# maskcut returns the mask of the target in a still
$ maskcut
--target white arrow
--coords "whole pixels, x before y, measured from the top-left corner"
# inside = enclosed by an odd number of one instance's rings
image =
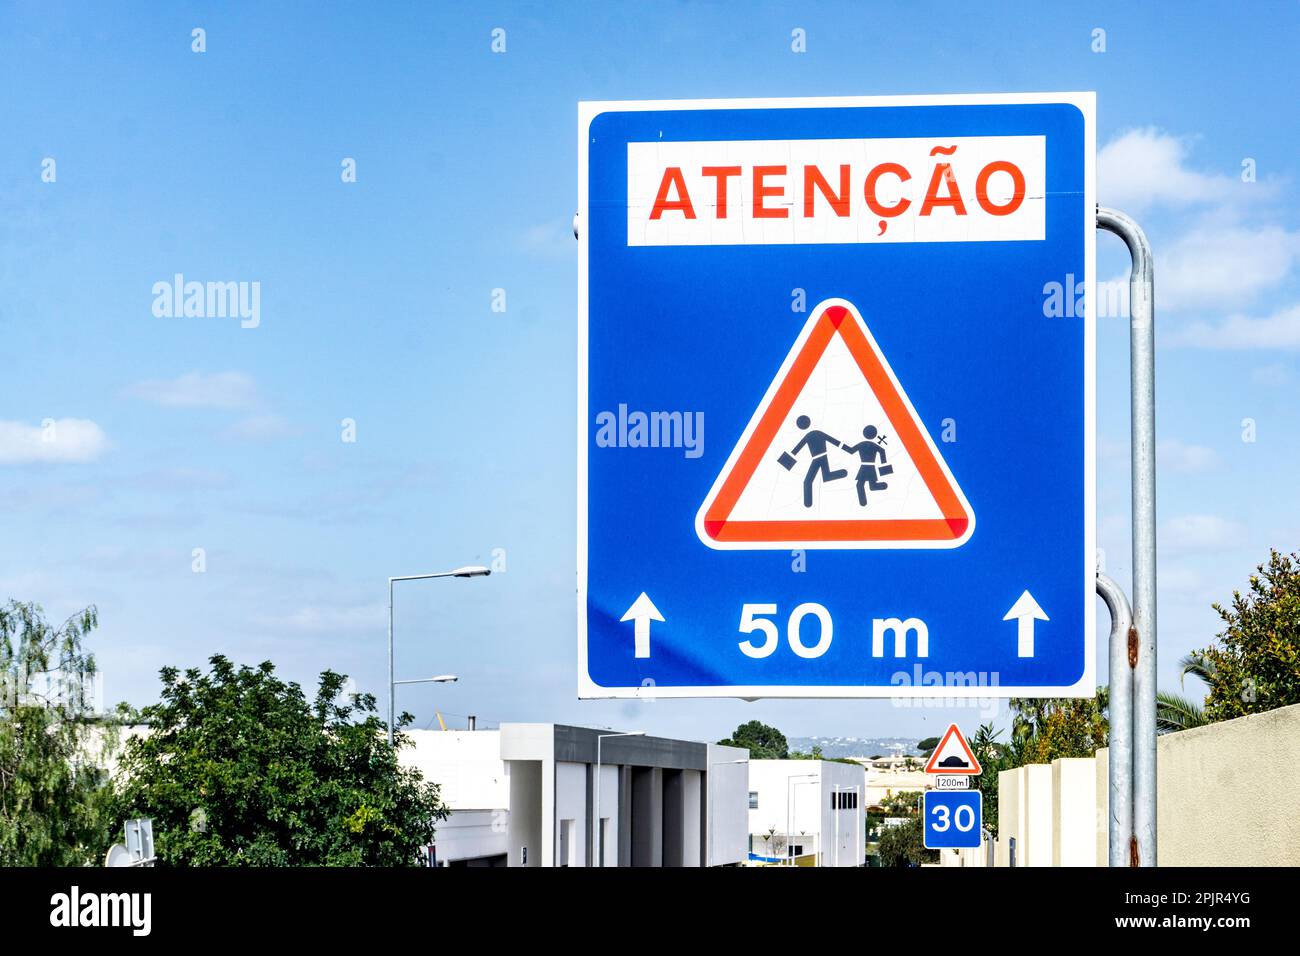
[[[664,618],[646,593],[642,592],[629,608],[620,620],[624,622],[632,620],[634,624],[635,658],[650,658],[650,621],[664,622]]]
[[[1018,626],[1018,657],[1034,657],[1034,620],[1049,621],[1048,617],[1030,593],[1026,589],[1004,617],[1003,621],[1016,619]]]

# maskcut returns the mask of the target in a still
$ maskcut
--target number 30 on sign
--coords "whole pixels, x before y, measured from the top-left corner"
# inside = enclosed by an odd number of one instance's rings
[[[924,792],[924,845],[927,849],[978,848],[981,843],[982,817],[982,793],[977,790],[932,791]]]

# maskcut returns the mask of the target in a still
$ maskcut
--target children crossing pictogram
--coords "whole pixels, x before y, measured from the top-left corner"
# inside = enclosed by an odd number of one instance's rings
[[[697,534],[706,545],[720,549],[805,548],[953,548],[968,540],[974,528],[974,513],[857,309],[845,300],[829,299],[816,306],[700,509],[696,521]]]

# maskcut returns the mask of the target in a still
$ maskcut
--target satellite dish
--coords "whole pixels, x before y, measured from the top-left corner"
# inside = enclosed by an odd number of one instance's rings
[[[133,860],[130,852],[125,845],[119,843],[111,846],[107,852],[104,865],[109,868],[122,867],[129,867],[133,866]]]

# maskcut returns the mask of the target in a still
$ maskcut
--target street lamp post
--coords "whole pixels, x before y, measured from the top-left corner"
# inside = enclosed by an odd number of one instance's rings
[[[455,675],[443,675],[431,678],[397,681],[394,672],[394,602],[393,597],[394,583],[399,581],[420,580],[451,577],[465,578],[488,576],[491,572],[489,568],[480,566],[464,566],[450,571],[402,576],[389,576],[388,581],[389,596],[388,607],[389,612],[388,635],[388,740],[390,747],[394,742],[395,714],[395,688],[397,684],[426,683],[449,683],[459,680]]]
[[[601,831],[600,808],[601,778],[601,749],[603,740],[608,738],[621,737],[644,736],[646,732],[640,729],[639,731],[603,734],[597,736],[597,756],[594,779],[594,802],[593,831],[591,836],[593,852],[592,856],[596,866],[603,868],[603,847],[600,840]]]
[[[792,815],[794,800],[793,794],[795,785],[792,781],[799,780],[815,780],[820,779],[820,774],[804,774],[800,775],[791,775],[787,777],[787,822],[786,843],[787,865],[794,865],[791,850],[791,842]]]

